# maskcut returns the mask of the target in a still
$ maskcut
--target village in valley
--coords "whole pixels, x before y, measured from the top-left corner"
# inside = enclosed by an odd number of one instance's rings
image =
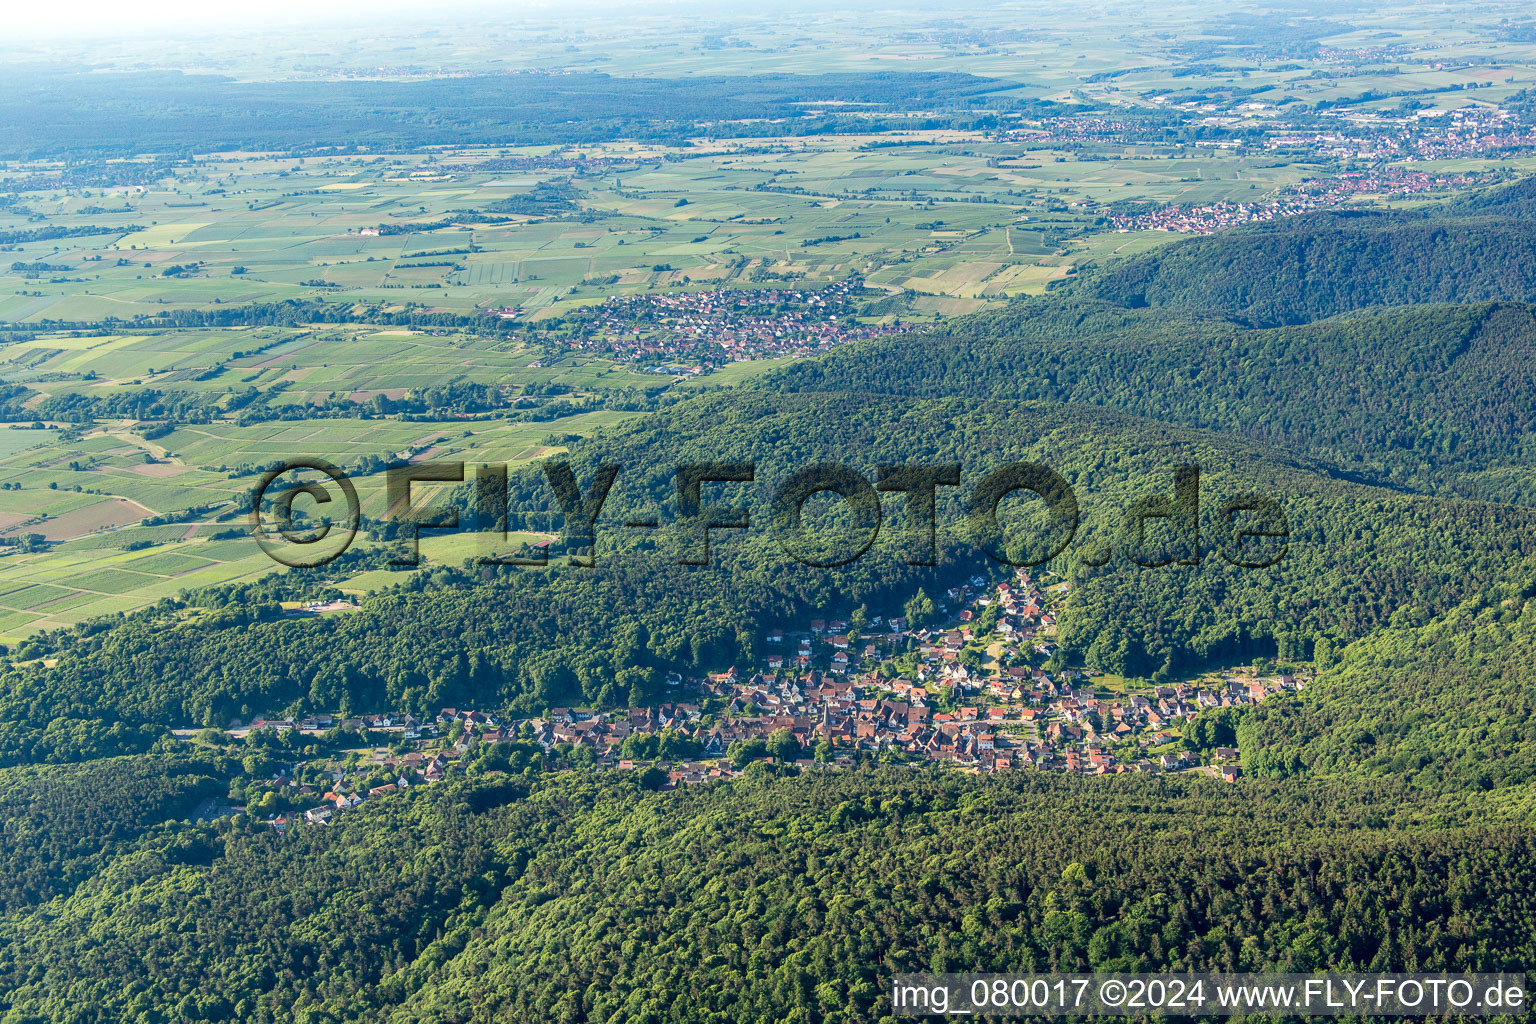
[[[1056,615],[1070,585],[1047,571],[1039,581],[1023,568],[1003,582],[977,576],[932,601],[920,593],[909,607],[928,613],[933,622],[918,629],[901,616],[883,617],[858,609],[847,619],[814,619],[801,631],[767,630],[758,671],[728,670],[695,679],[673,672],[664,681],[672,699],[652,706],[610,711],[558,706],[535,718],[517,718],[474,709],[446,708],[424,719],[410,714],[316,715],[301,719],[257,719],[230,732],[247,740],[246,779],[232,786],[231,799],[245,798],[246,806],[209,799],[197,815],[212,818],[247,811],[277,828],[297,823],[325,824],[361,804],[456,776],[507,772],[611,769],[635,773],[641,787],[664,790],[738,776],[763,763],[778,771],[833,770],[871,763],[926,765],[970,772],[1047,771],[1080,775],[1198,773],[1235,783],[1242,774],[1234,727],[1240,711],[1276,695],[1304,689],[1307,678],[1272,671],[1266,662],[1161,686],[1060,666],[1055,641]],[[204,730],[199,741],[231,736]],[[322,748],[346,749],[342,756],[326,756]]]

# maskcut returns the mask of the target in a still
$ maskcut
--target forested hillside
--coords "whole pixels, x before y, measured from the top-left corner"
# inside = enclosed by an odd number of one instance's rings
[[[103,759],[62,766],[0,769],[0,855],[6,867],[0,875],[0,912],[8,914],[70,892],[75,885],[104,868],[113,854],[122,852],[147,829],[186,816],[198,798],[223,793],[214,764],[184,759],[140,757]]]
[[[1505,584],[1492,585],[1426,627],[1382,630],[1334,655],[1332,648],[1322,653],[1319,683],[1298,698],[1258,707],[1240,731],[1247,769],[1261,775],[1335,775],[1410,779],[1422,786],[1478,790],[1527,784],[1536,778],[1536,688],[1531,681],[1536,650],[1536,566],[1526,565]]]
[[[866,1022],[886,1019],[892,971],[995,970],[1520,970],[1536,952],[1536,931],[1526,894],[1536,881],[1536,835],[1525,819],[1529,800],[1421,797],[1393,784],[1224,786],[1211,780],[1063,779],[1031,774],[976,779],[894,769],[772,779],[768,774],[674,793],[638,794],[627,776],[460,783],[382,802],[340,825],[282,835],[248,825],[157,831],[67,899],[0,924],[0,1004],[10,1021],[489,1021]]]
[[[1301,323],[1364,307],[1420,303],[1536,300],[1536,268],[1528,257],[1536,235],[1530,215],[1536,183],[1528,178],[1505,188],[1422,211],[1390,213],[1336,212],[1307,216],[1189,239],[1108,266],[1084,285],[1084,293],[1128,307],[1144,306],[1219,313],[1257,326]]]
[[[614,706],[654,698],[662,671],[753,667],[759,631],[864,604],[893,613],[920,586],[939,593],[952,582],[992,565],[966,520],[970,495],[986,473],[1010,462],[1044,463],[1075,487],[1081,524],[1056,562],[1077,582],[1062,628],[1062,645],[1097,669],[1158,677],[1214,659],[1247,659],[1259,654],[1308,658],[1316,636],[1345,644],[1383,626],[1426,624],[1534,553],[1532,510],[1394,493],[1341,479],[1323,465],[1243,442],[1083,407],[980,403],[963,399],[899,402],[883,396],[733,392],[702,397],[616,430],[578,450],[571,462],[584,489],[604,462],[622,466],[598,526],[597,566],[512,567],[445,568],[366,600],[358,614],[323,619],[231,620],[225,626],[169,608],[150,609],[116,628],[69,636],[56,665],[12,669],[0,678],[0,714],[23,730],[42,713],[80,719],[217,724],[264,709],[405,706],[422,711],[475,698],[529,709],[572,701]],[[768,505],[775,487],[796,470],[831,459],[874,479],[877,465],[961,463],[962,486],[939,488],[937,566],[909,566],[913,550],[901,496],[893,494],[881,539],[864,557],[834,570],[801,565],[779,548]],[[682,544],[673,525],[653,534],[620,526],[636,514],[676,520],[675,468],[683,462],[756,461],[756,483],[714,486],[718,501],[750,507],[751,530],[714,532],[709,566],[678,565]],[[1139,497],[1173,492],[1174,469],[1186,463],[1202,467],[1201,563],[1145,568],[1130,557],[1156,560],[1156,544],[1139,551],[1124,536],[1123,515]],[[1230,564],[1232,519],[1219,515],[1223,500],[1252,491],[1274,498],[1289,521],[1288,553],[1272,568],[1247,569]],[[1031,507],[1020,497],[1003,506],[1009,557],[1038,561],[1066,532],[1026,517]],[[513,526],[555,527],[550,490],[535,470],[512,481]],[[236,586],[223,595],[232,608],[249,608],[249,592]]]
[[[1312,453],[1363,477],[1413,489],[1459,491],[1495,500],[1531,500],[1533,484],[1515,470],[1498,480],[1472,478],[1488,468],[1529,466],[1536,415],[1536,319],[1531,306],[1519,304],[1428,305],[1369,310],[1297,326],[1251,329],[1217,319],[1161,310],[1122,310],[1089,302],[1024,303],[919,335],[858,346],[786,370],[777,387],[814,390],[867,390],[902,396],[970,395],[991,403],[1030,400],[1101,405],[1179,425],[1205,428]]]

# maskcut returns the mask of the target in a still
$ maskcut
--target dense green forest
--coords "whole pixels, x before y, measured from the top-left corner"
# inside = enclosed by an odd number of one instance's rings
[[[1422,796],[1393,783],[1225,786],[1210,780],[1068,779],[1028,773],[983,779],[891,768],[778,778],[761,771],[737,781],[660,794],[640,793],[627,775],[491,780],[438,786],[368,806],[338,826],[278,833],[237,820],[215,826],[151,828],[108,868],[59,901],[0,923],[0,1003],[9,1021],[365,1021],[870,1022],[889,1019],[887,980],[892,971],[997,970],[1521,970],[1536,952],[1536,927],[1527,893],[1536,881],[1536,836],[1528,822],[1529,799]]]
[[[1536,269],[1528,255],[1536,238],[1530,217],[1536,201],[1536,179],[1526,178],[1512,185],[1421,211],[1384,213],[1355,210],[1323,213],[1193,238],[1108,266],[1084,285],[1085,293],[1130,307],[1147,306],[1214,311],[1257,325],[1300,323],[1363,307],[1414,303],[1536,300]]]
[[[1208,429],[1314,454],[1363,479],[1426,492],[1444,490],[1495,500],[1530,501],[1536,486],[1523,472],[1533,453],[1536,317],[1531,306],[1510,303],[1442,304],[1367,310],[1301,325],[1254,329],[1207,316],[1159,309],[1131,310],[1076,300],[1020,303],[915,335],[854,346],[788,369],[770,385],[783,389],[872,391],[897,396],[969,395],[988,404],[1032,400],[1103,405],[1178,425]],[[1505,470],[1496,479],[1485,474],[1496,466]]]
[[[805,117],[807,103],[857,104],[863,112],[902,114],[914,109],[935,112],[927,121],[902,117],[904,127],[969,123],[990,108],[1016,109],[1021,101],[996,95],[1006,84],[965,74],[884,72],[805,75],[767,74],[674,78],[528,73],[428,79],[409,82],[241,82],[218,76],[145,71],[89,75],[30,71],[0,76],[0,121],[7,125],[0,157],[30,159],[42,156],[92,157],[239,149],[298,151],[333,149],[401,150],[454,139],[460,144],[538,145],[603,141],[624,137],[681,142],[698,133],[700,122],[711,122],[711,133],[729,132],[728,122],[757,121],[737,127],[744,134],[767,135],[878,130],[881,122],[863,117],[845,123],[836,116]]]
[[[30,766],[0,770],[0,852],[6,868],[0,875],[0,912],[7,913],[34,906],[71,891],[75,885],[105,867],[112,855],[126,849],[147,829],[184,816],[198,798],[224,792],[215,766],[182,758],[130,757],[89,760],[87,754],[80,763],[45,767]]]
[[[1238,732],[1248,770],[1261,775],[1338,774],[1409,779],[1422,786],[1482,790],[1536,781],[1536,691],[1531,678],[1536,649],[1536,568],[1528,563],[1506,583],[1489,586],[1449,613],[1420,628],[1382,630],[1336,654],[1331,646],[1321,654],[1322,679],[1304,698],[1262,705]]]

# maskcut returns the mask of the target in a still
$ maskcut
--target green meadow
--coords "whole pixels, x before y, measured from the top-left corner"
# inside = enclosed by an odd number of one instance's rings
[[[342,467],[364,455],[466,462],[466,479],[482,464],[519,465],[563,450],[551,437],[589,433],[634,414],[599,411],[544,422],[355,420],[341,419],[281,421],[244,426],[228,423],[188,425],[149,443],[122,426],[102,425],[72,441],[60,441],[58,431],[0,430],[0,483],[16,488],[0,490],[0,537],[12,539],[39,532],[52,541],[46,550],[29,552],[14,544],[0,547],[0,643],[95,616],[129,611],[184,591],[282,571],[247,535],[248,489],[256,478],[222,469],[299,457],[320,458]],[[426,534],[421,547],[426,567],[482,554],[478,537]],[[387,509],[383,476],[359,475],[354,480],[364,514],[381,518]],[[405,578],[400,572],[374,571],[346,588],[368,590]],[[439,498],[450,485],[416,486],[412,500],[423,505]],[[204,510],[167,525],[141,526],[142,520],[195,508]],[[509,543],[540,538],[514,534]]]
[[[679,148],[618,143],[551,150],[468,149],[391,157],[349,156],[288,160],[217,154],[198,159],[192,172],[149,188],[18,194],[26,211],[47,212],[50,223],[138,229],[18,245],[0,269],[0,318],[34,324],[154,315],[165,310],[319,297],[373,304],[412,304],[458,312],[512,308],[526,321],[615,295],[789,281],[826,282],[857,274],[925,295],[994,300],[1037,290],[1053,271],[1084,259],[1105,203],[1236,200],[1302,179],[1315,167],[1217,151],[1179,158],[1155,146],[1096,144],[1065,151],[959,131],[914,131],[900,134],[706,142]],[[572,189],[569,209],[537,216],[495,212],[551,181]],[[156,345],[117,338],[108,343],[123,356],[101,372],[115,377],[147,373]],[[43,361],[56,369],[98,360],[102,341],[92,339]],[[501,169],[508,160],[559,164],[513,174]],[[0,209],[0,229],[26,227],[24,214]],[[188,366],[187,352],[160,353],[162,361]],[[402,344],[399,369],[408,376],[414,353]],[[54,270],[11,270],[11,262]]]

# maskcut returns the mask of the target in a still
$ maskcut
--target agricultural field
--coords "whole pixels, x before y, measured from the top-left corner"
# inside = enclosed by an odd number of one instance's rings
[[[553,436],[584,435],[625,418],[625,413],[598,411],[545,422],[490,421],[294,420],[243,426],[221,423],[184,426],[155,441],[144,441],[124,425],[104,425],[65,441],[56,430],[0,429],[0,537],[13,542],[37,534],[51,543],[36,551],[16,543],[0,546],[0,643],[95,616],[127,612],[181,592],[284,570],[261,552],[247,531],[249,473],[236,475],[229,467],[257,466],[292,457],[320,458],[344,467],[365,456],[465,462],[467,480],[481,464],[520,465],[564,450],[548,442]],[[421,547],[424,567],[484,553],[479,537],[424,532]],[[364,515],[379,518],[388,510],[382,473],[364,473],[354,478]],[[373,570],[346,589],[370,590],[403,579],[402,571]],[[441,497],[451,484],[414,486],[411,500],[426,505]],[[506,543],[536,542],[540,536],[512,534]],[[142,525],[158,516],[176,520],[159,525]]]
[[[18,188],[16,206],[0,210],[0,230],[22,231],[39,215],[52,224],[136,230],[14,244],[0,270],[0,319],[36,324],[156,315],[168,308],[203,308],[303,298],[374,304],[416,304],[458,313],[498,309],[528,323],[615,295],[841,280],[857,273],[889,289],[956,298],[997,300],[1034,291],[1080,262],[1109,202],[1238,201],[1304,179],[1316,166],[1221,152],[1176,158],[1154,146],[1106,146],[1087,152],[971,132],[914,131],[896,136],[839,136],[702,143],[682,148],[624,144],[519,150],[466,149],[411,156],[356,156],[286,160],[237,155],[206,156],[151,186],[38,193],[0,178],[0,188]],[[126,352],[116,376],[147,372],[155,345],[120,336],[109,344]],[[103,356],[62,346],[33,370],[70,369]],[[414,353],[402,346],[401,369],[408,372]]]
[[[563,394],[662,387],[654,375],[638,374],[610,361],[588,358],[543,359],[541,351],[513,339],[482,337],[461,332],[329,326],[320,327],[163,330],[137,334],[79,336],[76,332],[48,332],[0,348],[0,376],[51,397],[75,395],[102,400],[150,389],[163,393],[233,403],[250,391],[276,392],[269,404],[301,410],[307,405],[329,401],[349,401],[361,407],[376,396],[398,399],[411,392],[462,382],[536,391],[555,385]]]

